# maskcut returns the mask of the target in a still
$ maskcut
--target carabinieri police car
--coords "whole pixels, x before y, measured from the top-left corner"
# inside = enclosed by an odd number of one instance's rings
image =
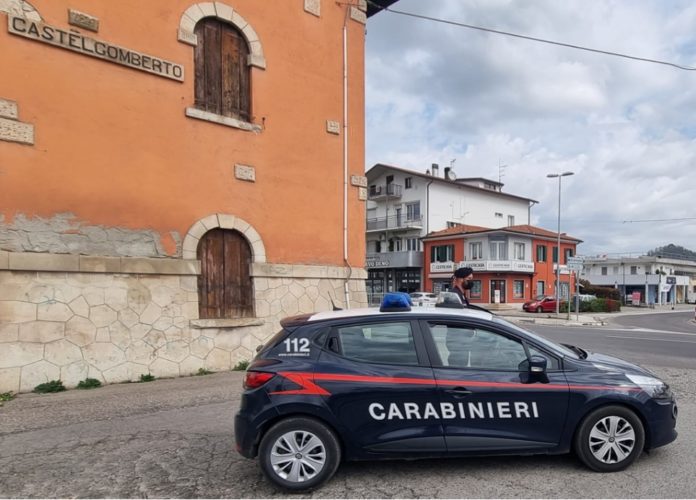
[[[282,329],[262,347],[246,373],[240,409],[235,420],[237,450],[247,458],[259,457],[261,469],[270,481],[288,490],[313,489],[333,476],[341,460],[355,460],[508,454],[562,454],[573,450],[584,464],[598,472],[611,472],[625,469],[644,451],[668,444],[676,439],[677,404],[667,384],[645,369],[619,359],[551,342],[486,311],[460,307],[410,308],[408,296],[388,293],[380,309],[343,310],[290,317],[282,321]]]

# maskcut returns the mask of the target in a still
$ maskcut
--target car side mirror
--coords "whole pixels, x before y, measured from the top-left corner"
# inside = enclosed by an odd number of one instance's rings
[[[547,366],[547,360],[545,357],[537,355],[531,355],[529,362],[529,372],[533,374],[542,374],[546,372]]]

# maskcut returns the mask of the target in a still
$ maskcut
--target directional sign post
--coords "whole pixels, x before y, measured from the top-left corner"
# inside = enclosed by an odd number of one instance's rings
[[[576,291],[575,310],[576,308],[576,320],[580,321],[579,320],[579,283],[578,276],[583,269],[584,259],[583,257],[575,256],[571,256],[567,258],[567,266],[569,270],[575,273]],[[568,304],[568,319],[570,319],[570,301]]]

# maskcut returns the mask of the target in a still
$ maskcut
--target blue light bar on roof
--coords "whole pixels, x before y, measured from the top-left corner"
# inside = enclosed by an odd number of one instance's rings
[[[385,294],[380,307],[380,312],[391,312],[410,311],[411,309],[412,301],[409,295],[403,292],[392,292]]]

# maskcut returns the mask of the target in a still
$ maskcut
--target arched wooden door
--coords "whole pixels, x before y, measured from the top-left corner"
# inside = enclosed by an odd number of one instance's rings
[[[199,243],[196,255],[201,262],[201,273],[198,279],[199,315],[200,319],[215,319],[249,317],[254,317],[253,302],[253,285],[250,273],[252,258],[251,248],[242,234],[236,231],[221,229],[213,229],[204,234]]]

